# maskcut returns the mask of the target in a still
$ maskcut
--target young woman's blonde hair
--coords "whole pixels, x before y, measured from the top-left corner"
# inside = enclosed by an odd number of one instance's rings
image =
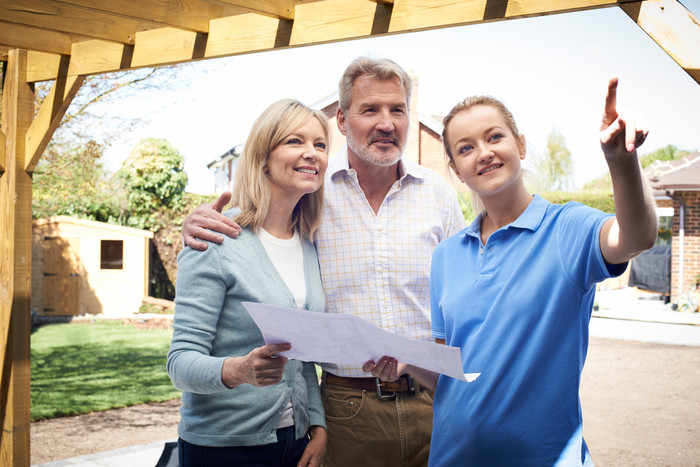
[[[354,84],[357,79],[362,76],[367,76],[382,81],[397,79],[402,83],[406,92],[406,100],[407,106],[410,106],[412,90],[412,79],[406,71],[395,62],[389,59],[364,56],[355,58],[346,69],[341,78],[339,84],[339,107],[344,114],[348,111],[352,98],[352,93]]]
[[[249,227],[256,232],[260,229],[269,211],[271,194],[268,177],[264,170],[269,158],[270,152],[286,138],[312,118],[316,118],[321,124],[329,150],[331,133],[328,119],[321,111],[312,109],[293,99],[283,99],[270,105],[255,121],[239,158],[234,178],[232,205],[238,207],[241,212],[234,220],[243,227]],[[323,206],[323,183],[316,192],[303,195],[293,211],[292,224],[299,232],[301,236],[312,240],[319,225]]]
[[[442,139],[448,162],[450,166],[454,165],[454,159],[447,140],[447,131],[450,124],[454,117],[459,113],[470,109],[479,105],[485,105],[493,107],[501,113],[505,119],[509,129],[518,140],[521,135],[514,118],[509,109],[500,101],[490,96],[479,96],[474,96],[468,97],[457,103],[443,119],[443,124]],[[473,209],[475,213],[481,213],[484,209],[483,202],[475,191],[470,189],[470,196]]]

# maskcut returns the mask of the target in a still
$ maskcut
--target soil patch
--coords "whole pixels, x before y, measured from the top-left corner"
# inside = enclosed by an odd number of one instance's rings
[[[582,383],[581,395],[584,418],[584,435],[597,466],[696,466],[700,465],[700,356],[700,348],[592,338]],[[35,422],[31,424],[31,464],[37,464],[157,441],[175,439],[180,401],[175,400],[164,403],[152,403],[84,415]]]

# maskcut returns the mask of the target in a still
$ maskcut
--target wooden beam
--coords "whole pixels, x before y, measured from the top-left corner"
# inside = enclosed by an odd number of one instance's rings
[[[136,33],[136,44],[130,66],[135,67],[161,65],[193,60],[203,57],[206,35],[194,32],[171,28],[163,28],[155,30]]]
[[[299,4],[315,2],[319,0],[218,0],[220,1],[229,4],[238,6],[256,12],[261,12],[273,17],[290,20],[295,19],[295,9]]]
[[[84,81],[84,76],[67,76],[68,62],[68,57],[65,58],[64,72],[59,76],[44,100],[40,109],[26,133],[26,163],[24,168],[28,173],[33,173],[42,155],[69,106]]]
[[[519,18],[561,13],[616,5],[621,2],[614,0],[475,0],[469,1],[433,0],[429,2],[418,0],[395,0],[393,8],[389,32],[406,32],[441,27],[454,26],[498,20]]]
[[[327,0],[322,2],[298,5],[292,30],[290,45],[314,44],[337,41],[343,39],[351,39],[370,36],[375,30],[374,26],[376,22],[387,24],[392,15],[390,7],[365,0]]]
[[[205,57],[210,58],[257,51],[271,50],[283,43],[288,46],[289,40],[290,22],[258,14],[247,14],[233,17],[211,20],[210,29],[206,46]]]
[[[676,62],[700,85],[700,23],[697,18],[680,3],[675,0],[647,0],[640,2],[631,3],[620,6],[623,10],[634,21]]]
[[[42,29],[19,25],[4,21],[0,21],[0,29],[2,29],[2,43],[8,47],[47,52],[58,54],[69,54],[74,35]]]
[[[151,21],[122,17],[79,6],[72,5],[53,0],[0,0],[0,16],[5,21],[21,25],[37,27],[52,31],[77,34],[93,38],[129,44],[133,44],[135,32],[157,28],[161,26]]]
[[[131,57],[133,53],[133,47],[106,41],[93,40],[73,44],[68,74],[71,75],[85,75],[117,71],[127,69],[131,67]]]
[[[55,79],[59,74],[59,70],[62,58],[62,55],[50,53],[27,51],[27,78],[28,82],[50,81]]]
[[[2,126],[6,137],[6,170],[0,177],[0,250],[0,366],[0,422],[2,426],[0,433],[0,466],[30,466],[30,345],[31,327],[30,306],[31,284],[31,177],[24,171],[25,159],[24,135],[32,119],[34,94],[26,79],[26,51],[13,49],[9,52],[7,72],[3,94]]]
[[[6,137],[4,131],[0,130],[0,175],[5,172],[6,162]]]
[[[152,21],[166,27],[176,27],[206,33],[209,29],[209,20],[216,18],[248,13],[247,9],[236,6],[202,0],[182,0],[174,1],[152,0],[141,0],[135,10],[133,0],[113,0],[97,2],[93,0],[60,0],[61,2],[88,8],[95,10],[127,17],[147,18]]]

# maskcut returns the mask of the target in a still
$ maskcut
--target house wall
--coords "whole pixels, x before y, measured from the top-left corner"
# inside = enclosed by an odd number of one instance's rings
[[[687,291],[694,287],[696,278],[700,273],[700,191],[687,191],[685,192],[676,192],[673,206],[676,213],[680,213],[680,197],[685,201],[684,229],[684,261],[682,290]],[[678,295],[680,275],[680,215],[676,214],[673,221],[672,259],[671,274],[672,300],[678,299]]]
[[[439,135],[424,125],[421,125],[419,134],[420,146],[420,164],[435,171],[442,176],[453,186],[456,191],[461,192],[468,191],[468,188],[462,183],[458,179],[447,165],[444,148]]]
[[[144,296],[148,295],[149,238],[150,232],[124,228],[116,230],[110,228],[102,228],[100,223],[87,221],[91,224],[66,222],[48,223],[33,226],[32,296],[31,302],[32,310],[39,315],[61,315],[72,314],[65,309],[59,309],[45,313],[44,286],[44,271],[48,243],[47,236],[56,238],[65,245],[72,243],[72,255],[75,260],[75,271],[79,276],[78,304],[76,311],[78,315],[93,314],[102,314],[106,316],[117,316],[138,311]],[[122,269],[101,269],[101,240],[121,240],[123,244],[123,260]]]

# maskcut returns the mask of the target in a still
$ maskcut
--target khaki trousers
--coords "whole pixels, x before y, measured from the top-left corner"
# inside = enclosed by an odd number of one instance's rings
[[[321,384],[321,392],[326,418],[328,443],[323,465],[327,467],[410,467],[427,466],[432,428],[432,392],[422,388],[419,393],[401,392],[391,399],[380,399],[376,392],[325,384],[325,376]]]

